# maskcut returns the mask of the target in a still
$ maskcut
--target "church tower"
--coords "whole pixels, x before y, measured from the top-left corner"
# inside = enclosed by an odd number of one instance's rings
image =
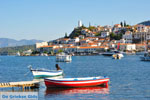
[[[80,19],[78,22],[78,27],[81,27],[82,25],[82,21]]]

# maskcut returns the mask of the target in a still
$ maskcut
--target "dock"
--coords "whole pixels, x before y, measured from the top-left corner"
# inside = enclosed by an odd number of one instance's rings
[[[40,82],[38,81],[23,81],[19,82],[12,82],[4,83],[0,83],[0,88],[13,87],[11,88],[16,87],[22,87],[22,89],[31,88],[39,88]]]

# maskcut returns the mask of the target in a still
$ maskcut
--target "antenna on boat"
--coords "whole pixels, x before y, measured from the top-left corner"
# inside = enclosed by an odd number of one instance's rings
[[[32,71],[32,65],[31,65],[26,66],[30,69],[30,71],[28,71],[28,72],[24,74],[24,76],[26,76],[30,73],[29,72]]]
[[[32,65],[28,65],[30,66],[26,66],[30,69],[31,72],[32,70]]]

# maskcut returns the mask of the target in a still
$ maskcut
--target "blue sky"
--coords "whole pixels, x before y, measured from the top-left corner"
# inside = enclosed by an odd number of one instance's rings
[[[119,23],[122,21],[126,20],[127,23],[133,25],[138,23],[142,21],[150,20],[150,10],[149,3],[150,5],[150,0],[0,0],[0,38],[10,38],[19,40],[22,39],[38,39],[47,41],[55,39],[64,36],[66,32],[70,34],[73,29],[73,28],[77,26],[78,20],[82,20],[83,24],[88,27],[89,22],[93,25],[110,25]]]

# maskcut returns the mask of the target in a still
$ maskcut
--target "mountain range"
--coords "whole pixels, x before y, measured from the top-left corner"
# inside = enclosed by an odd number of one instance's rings
[[[146,26],[150,26],[150,20],[146,21],[144,21],[138,24],[142,24]]]
[[[0,38],[0,48],[7,47],[12,47],[19,46],[28,45],[32,45],[38,42],[44,42],[42,40],[38,40],[34,39],[30,40],[22,39],[23,40],[18,40],[6,38]]]

